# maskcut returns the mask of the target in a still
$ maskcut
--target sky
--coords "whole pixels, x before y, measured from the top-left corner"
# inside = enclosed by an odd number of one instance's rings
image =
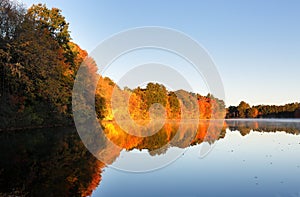
[[[207,50],[216,65],[224,86],[226,106],[237,105],[243,100],[253,105],[262,104],[282,104],[300,101],[300,93],[299,89],[300,79],[300,1],[296,0],[268,0],[264,1],[256,0],[213,0],[209,1],[199,0],[182,1],[176,0],[155,0],[147,1],[133,0],[87,1],[61,0],[19,0],[28,7],[34,3],[44,3],[49,7],[56,7],[61,9],[62,13],[70,24],[70,30],[73,41],[88,52],[92,52],[102,41],[119,32],[132,28],[147,26],[160,26],[175,29],[191,37]],[[106,75],[117,81],[125,71],[129,69],[131,62],[135,62],[137,57],[144,56],[143,61],[155,54],[154,60],[162,59],[161,54],[149,51],[144,51],[125,58],[119,64],[115,64],[114,69],[108,70]],[[203,84],[203,80],[196,80],[193,72],[186,69],[184,63],[177,61],[176,67],[182,67],[182,71],[187,72],[188,80],[194,81],[195,91],[204,95],[209,91]],[[195,84],[195,80],[201,85]]]

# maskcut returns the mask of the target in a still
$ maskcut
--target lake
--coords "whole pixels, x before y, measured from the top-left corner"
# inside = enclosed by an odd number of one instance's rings
[[[252,120],[201,121],[196,125],[192,122],[181,123],[173,122],[168,122],[154,134],[149,127],[140,132],[141,136],[133,136],[124,132],[119,126],[113,123],[104,123],[103,137],[96,134],[85,139],[85,145],[80,141],[83,136],[79,137],[75,128],[55,128],[0,132],[0,149],[1,153],[0,168],[0,196],[102,196],[106,197],[125,196],[176,196],[180,197],[213,196],[300,196],[299,184],[300,180],[300,121],[295,119],[258,119]],[[93,156],[85,147],[87,141],[91,144],[96,144],[91,152],[96,156]]]

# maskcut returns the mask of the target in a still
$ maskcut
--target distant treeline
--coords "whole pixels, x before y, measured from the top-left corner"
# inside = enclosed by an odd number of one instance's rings
[[[242,100],[238,106],[230,106],[227,110],[226,118],[300,118],[300,104],[298,103],[292,103],[278,106],[274,105],[262,105],[252,106],[252,107],[247,103],[243,101]]]

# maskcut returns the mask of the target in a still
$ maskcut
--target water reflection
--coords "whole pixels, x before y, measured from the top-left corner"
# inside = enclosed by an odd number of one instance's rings
[[[0,135],[0,149],[1,153],[0,168],[0,196],[46,196],[79,196],[86,196],[91,195],[93,191],[100,183],[102,174],[105,164],[96,159],[84,146],[74,128],[62,128],[60,129],[54,129],[32,130],[12,132],[2,132]],[[97,140],[90,137],[92,143],[98,143],[96,152],[106,158],[110,165],[114,163],[120,155],[121,151],[146,150],[150,156],[164,155],[173,147],[182,149],[191,146],[195,146],[204,142],[213,143],[220,139],[225,137],[227,128],[231,131],[239,131],[242,136],[248,135],[251,131],[264,132],[273,132],[280,131],[292,134],[299,135],[300,131],[300,123],[296,121],[284,121],[250,120],[246,121],[238,120],[226,120],[225,122],[221,121],[201,121],[199,125],[195,125],[191,122],[180,124],[177,122],[167,122],[161,130],[155,134],[148,137],[138,137],[128,134],[112,122],[103,122],[104,132],[105,136],[99,136],[96,132],[92,134],[100,139]],[[105,137],[118,146],[117,148],[108,145],[103,138]]]
[[[162,154],[167,150],[163,148],[164,152],[156,152],[161,148],[166,146],[171,147],[185,148],[191,145],[195,145],[203,142],[204,141],[211,143],[213,143],[217,140],[225,135],[226,128],[226,124],[222,121],[214,121],[202,120],[199,125],[195,125],[192,121],[188,122],[181,123],[174,121],[170,121],[165,123],[162,129],[154,134],[147,137],[140,137],[131,135],[126,132],[113,122],[104,122],[102,123],[105,128],[104,132],[106,137],[115,144],[121,148],[129,151],[134,149],[143,150],[143,149],[147,150],[151,154],[153,150],[158,154]],[[135,132],[143,133],[148,132],[153,133],[151,126],[150,128],[140,130]]]
[[[235,120],[233,119],[231,120],[226,120],[226,128],[227,126],[230,131],[238,131],[244,136],[250,133],[251,129],[252,131],[263,132],[276,132],[280,131],[292,134],[299,135],[300,131],[300,121],[296,119],[249,119],[247,120],[243,119],[239,119]]]
[[[69,128],[51,129],[10,132],[2,132],[0,135],[0,149],[1,153],[0,168],[0,196],[86,196],[90,195],[100,182],[102,169],[104,168],[104,164],[99,161],[89,153],[80,140],[75,129]]]

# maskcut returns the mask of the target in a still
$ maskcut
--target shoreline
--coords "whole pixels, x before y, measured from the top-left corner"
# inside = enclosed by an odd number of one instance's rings
[[[259,121],[257,122],[264,121],[269,121],[267,122],[274,121],[278,121],[289,122],[287,121],[294,122],[300,122],[300,118],[226,118],[222,119],[199,119],[198,121],[221,121],[219,120],[228,121]],[[20,127],[16,127],[0,128],[0,132],[13,131],[29,130],[34,129],[53,128],[68,127],[72,127],[76,128],[75,124],[73,123],[69,123],[71,124],[62,124],[46,125],[32,126]],[[178,122],[182,121],[179,119],[167,119],[166,122],[174,122],[174,121]],[[116,122],[115,120],[102,120],[101,123],[107,123]],[[190,119],[187,121],[192,121],[196,119]],[[148,122],[148,120],[144,120],[142,121]]]
[[[4,128],[0,128],[0,132],[13,131],[29,130],[34,129],[52,128],[69,127],[75,127],[75,124],[55,124],[53,125],[45,125],[35,126],[19,127],[12,127]]]

